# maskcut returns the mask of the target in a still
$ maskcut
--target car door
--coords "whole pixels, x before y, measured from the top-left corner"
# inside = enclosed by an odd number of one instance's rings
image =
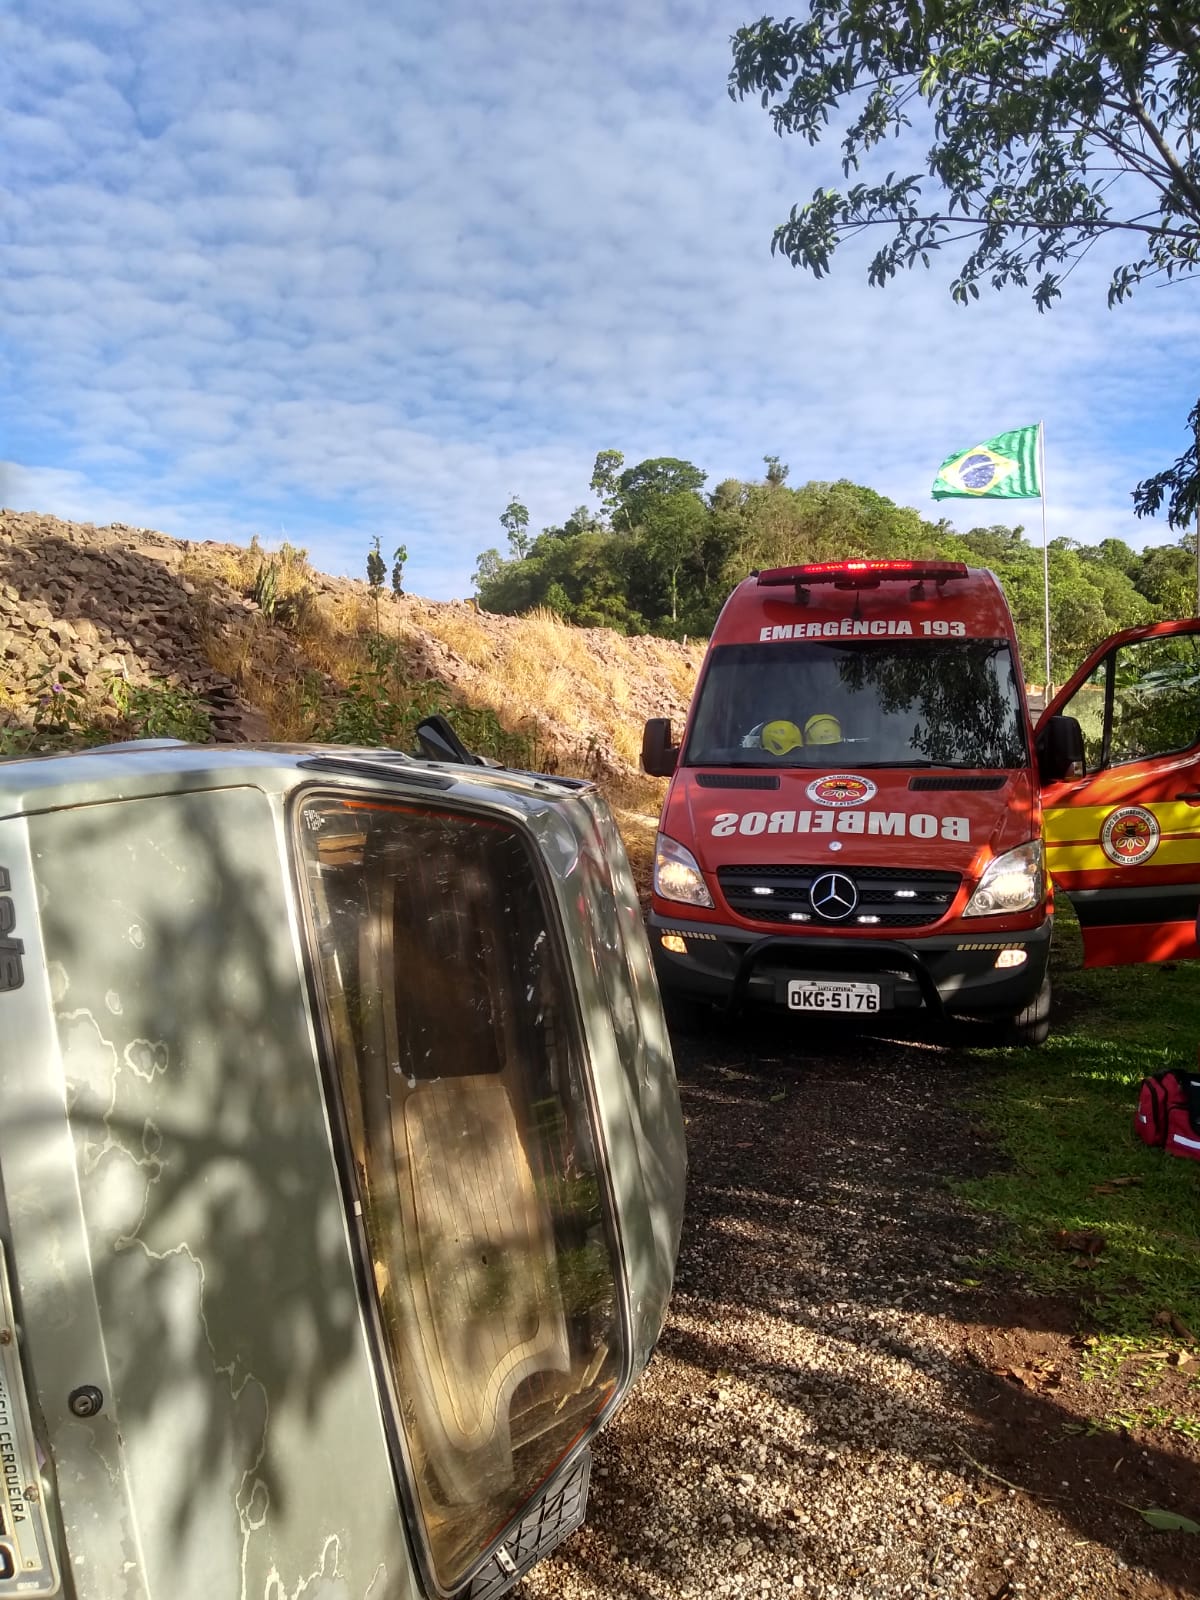
[[[1083,734],[1083,769],[1042,785],[1046,864],[1057,886],[1068,894],[1080,920],[1086,965],[1127,964],[1198,956],[1196,918],[1200,900],[1200,619],[1147,625],[1114,636],[1098,647],[1046,709],[1038,731],[1056,714],[1076,718]]]

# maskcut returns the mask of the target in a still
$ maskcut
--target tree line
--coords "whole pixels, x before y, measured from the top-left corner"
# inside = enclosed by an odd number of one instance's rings
[[[480,554],[474,576],[478,603],[486,610],[510,615],[544,607],[572,624],[676,638],[707,636],[730,589],[753,569],[823,560],[933,558],[961,560],[996,572],[1015,618],[1027,677],[1040,682],[1045,658],[1042,545],[1027,541],[1021,528],[985,526],[959,531],[948,520],[931,521],[864,486],[844,480],[788,486],[789,468],[776,456],[765,456],[762,481],[724,480],[706,493],[707,474],[691,462],[666,456],[626,467],[620,450],[599,452],[590,483],[597,505],[581,504],[559,525],[531,534],[528,508],[514,495],[499,520],[507,536],[508,556],[493,547]],[[1175,542],[1136,551],[1122,539],[1106,538],[1094,544],[1064,536],[1050,541],[1049,556],[1053,679],[1060,684],[1094,645],[1117,629],[1152,620],[1193,614],[1196,597],[1195,539],[1190,532]]]

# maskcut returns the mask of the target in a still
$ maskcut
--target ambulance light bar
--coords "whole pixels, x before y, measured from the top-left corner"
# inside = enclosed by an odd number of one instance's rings
[[[919,581],[930,578],[940,584],[967,576],[968,570],[964,563],[951,561],[853,560],[845,562],[808,564],[770,569],[760,572],[757,577],[758,586],[793,586],[798,589],[813,584],[830,583],[846,588],[875,587],[882,581]]]

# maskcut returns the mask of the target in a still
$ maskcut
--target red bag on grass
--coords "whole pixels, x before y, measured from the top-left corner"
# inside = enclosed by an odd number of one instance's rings
[[[1135,1132],[1148,1145],[1165,1148],[1171,1154],[1200,1161],[1200,1077],[1174,1069],[1142,1080],[1135,1122]]]

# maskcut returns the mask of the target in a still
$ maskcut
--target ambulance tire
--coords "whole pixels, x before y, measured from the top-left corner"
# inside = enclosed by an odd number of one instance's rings
[[[1036,997],[1005,1026],[1003,1043],[1011,1047],[1038,1047],[1044,1043],[1049,1033],[1052,991],[1050,978],[1047,974]]]

